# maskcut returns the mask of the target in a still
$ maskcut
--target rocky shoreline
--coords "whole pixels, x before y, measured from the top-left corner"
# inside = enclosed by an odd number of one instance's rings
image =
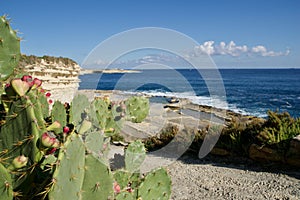
[[[233,156],[215,147],[210,154],[200,160],[194,152],[189,150],[177,159],[171,159],[167,156],[161,156],[149,153],[151,158],[143,164],[146,171],[158,166],[163,166],[167,168],[172,180],[172,200],[207,199],[300,199],[300,173],[298,168],[267,161],[268,162],[258,162],[254,159],[238,156]],[[250,121],[258,118],[251,116],[246,116],[230,111],[226,111],[226,116],[222,116],[223,110],[218,109],[207,106],[194,105],[185,99],[181,99],[179,104],[167,104],[151,103],[150,110],[150,114],[143,123],[137,124],[126,122],[123,128],[122,135],[125,136],[125,141],[129,142],[135,139],[144,139],[152,136],[170,124],[192,128],[204,128],[209,122],[211,113],[224,120],[225,123],[231,120],[232,117],[237,118],[244,122]],[[122,168],[124,163],[123,158],[124,148],[121,144],[113,145],[110,153],[111,163],[113,168]],[[86,94],[89,93],[90,99],[94,95],[98,97],[108,97],[116,101],[127,97],[116,91],[113,93],[109,91],[80,91]],[[201,112],[201,121],[194,119],[195,111]],[[187,112],[183,110],[185,109],[194,112]]]

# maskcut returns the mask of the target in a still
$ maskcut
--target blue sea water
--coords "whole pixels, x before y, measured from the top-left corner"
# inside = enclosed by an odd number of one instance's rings
[[[157,69],[155,70],[142,70],[141,73],[131,73],[125,74],[121,73],[111,74],[89,74],[81,75],[80,89],[116,90],[120,90],[129,93],[133,93],[140,92],[161,97],[168,97],[173,96],[187,98],[195,103],[203,105],[212,105],[217,107],[229,109],[244,114],[248,114],[261,117],[266,117],[267,110],[280,111],[287,111],[294,117],[300,117],[300,69],[219,69],[220,77],[213,75],[211,76],[205,71],[200,72],[194,69],[164,70]],[[212,95],[210,88],[223,86],[226,92],[221,94],[223,96]],[[163,101],[164,98],[153,98],[154,101]]]

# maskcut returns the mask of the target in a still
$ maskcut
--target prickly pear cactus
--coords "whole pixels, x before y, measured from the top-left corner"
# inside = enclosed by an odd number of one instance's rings
[[[109,151],[109,147],[110,143],[109,142],[109,138],[105,138],[104,135],[103,131],[92,130],[85,134],[85,138],[84,142],[86,149],[87,152],[91,154],[96,158],[107,165],[108,167],[109,163],[108,156]]]
[[[51,113],[52,122],[57,121],[63,126],[65,126],[67,123],[66,110],[64,106],[61,102],[57,101],[55,101],[55,103],[53,105]]]
[[[113,187],[112,189],[113,181],[112,174],[109,169],[107,165],[106,165],[90,154],[91,155],[86,155],[85,159],[85,163],[84,170],[85,168],[84,179],[81,191],[82,191],[81,196],[83,200],[97,199],[102,200],[112,199],[113,195]]]
[[[0,19],[0,81],[7,79],[13,72],[14,69],[17,65],[20,58],[20,38],[17,37],[16,32],[10,26],[10,21],[5,17],[7,16],[1,16]]]
[[[84,168],[85,156],[85,148],[82,142],[80,137],[77,135],[71,135],[60,150],[58,158],[59,164],[55,170],[52,180],[52,187],[49,193],[49,200],[56,200],[58,199],[71,200],[79,199],[82,190],[81,189],[84,177],[85,167]]]
[[[129,144],[128,148],[126,149],[125,156],[125,166],[126,170],[132,173],[138,171],[146,156],[146,150],[142,142],[138,140]]]
[[[0,194],[1,200],[12,200],[13,198],[13,186],[11,178],[11,176],[6,168],[0,163]]]
[[[106,126],[107,119],[109,115],[109,111],[108,106],[109,108],[109,103],[106,101],[102,99],[95,99],[92,103],[93,108],[95,111],[96,117],[99,123],[100,128],[104,130]]]
[[[129,114],[129,118],[132,122],[136,123],[140,123],[141,122],[148,116],[149,112],[149,101],[147,98],[143,97],[137,97],[133,96],[126,100],[125,102],[127,113],[128,116]]]
[[[124,191],[120,192],[120,193],[116,195],[115,199],[118,200],[136,200],[136,198],[134,194],[127,191]]]
[[[7,157],[9,162],[11,162],[13,158],[22,154],[29,156],[31,161],[36,161],[40,159],[39,149],[37,147],[37,140],[39,139],[41,130],[39,129],[32,104],[30,104],[29,100],[23,99],[19,99],[12,104],[8,114],[7,115],[7,119],[5,124],[0,127],[0,149],[6,151],[6,154],[1,155],[4,157]]]
[[[110,103],[102,101],[90,104],[85,96],[77,96],[72,103],[70,121],[66,119],[67,113],[63,105],[59,102],[55,103],[51,112],[48,111],[49,107],[42,107],[49,96],[44,94],[40,87],[41,81],[35,81],[29,76],[25,76],[20,79],[13,79],[6,89],[7,93],[5,99],[7,103],[7,108],[4,113],[5,121],[0,127],[0,161],[5,160],[0,167],[1,176],[0,181],[0,188],[4,188],[0,193],[9,192],[7,198],[11,199],[12,191],[22,195],[19,199],[37,198],[74,200],[105,199],[136,199],[144,196],[144,188],[148,187],[149,183],[143,186],[144,181],[160,185],[167,184],[167,178],[161,173],[163,180],[146,178],[142,178],[138,170],[145,158],[145,148],[141,141],[132,142],[128,147],[125,154],[125,170],[112,173],[110,170],[108,157],[110,141],[110,136],[120,131],[125,115],[126,107],[124,103]],[[169,195],[165,190],[167,186],[163,186],[164,191],[159,191],[164,197]],[[149,197],[149,191],[145,197]],[[47,117],[51,114],[51,118]],[[105,117],[104,121],[101,117]]]
[[[89,107],[90,103],[85,95],[79,95],[75,96],[71,104],[70,117],[70,122],[74,124],[76,126],[80,124],[84,119],[87,116],[82,116],[85,114],[85,110]]]
[[[116,196],[116,199],[121,199],[127,197],[125,198],[131,199],[133,196],[135,200],[137,196],[137,189],[140,184],[142,181],[139,173],[131,173],[127,171],[122,170],[118,170],[114,172],[114,177],[115,183],[117,183],[119,185],[120,189],[120,194],[119,192]]]
[[[161,168],[147,174],[144,180],[139,187],[138,192],[138,197],[142,199],[153,200],[167,200],[170,198],[171,192],[171,180],[167,173],[165,169]]]
[[[86,148],[89,152],[93,152],[97,153],[102,151],[103,146],[104,142],[104,136],[103,132],[95,130],[86,134],[85,140],[85,144]]]

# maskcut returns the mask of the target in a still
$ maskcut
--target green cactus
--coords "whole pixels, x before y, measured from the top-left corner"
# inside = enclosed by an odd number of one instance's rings
[[[131,179],[130,179],[132,174],[126,171],[120,170],[116,171],[115,170],[113,177],[114,175],[114,179],[120,186],[121,190],[122,190],[127,187],[127,186]]]
[[[47,103],[42,102],[45,97],[44,93],[40,92],[39,90],[35,89],[36,90],[32,90],[26,94],[29,97],[34,110],[35,115],[39,129],[43,130],[40,132],[44,132],[46,127],[45,126],[45,118],[48,117],[49,113],[49,104]],[[48,110],[48,114],[46,113],[46,109]]]
[[[171,192],[171,180],[167,173],[165,169],[161,168],[158,169],[153,171],[146,175],[145,179],[144,180],[141,184],[138,189],[138,197],[142,199],[153,200],[159,200],[157,199],[163,200],[167,200],[170,198]]]
[[[105,135],[108,137],[110,137],[119,133],[122,127],[123,121],[124,121],[120,115],[116,110],[118,106],[113,104],[109,107],[111,107],[107,114],[106,123],[104,130]]]
[[[85,165],[84,170],[85,168],[84,179],[81,191],[82,191],[81,196],[83,200],[97,199],[102,200],[112,199],[113,197],[113,187],[112,189],[113,181],[112,174],[107,166],[100,161],[92,155],[90,154],[85,157]]]
[[[136,200],[136,196],[134,194],[127,191],[124,191],[120,192],[120,193],[116,195],[115,199],[118,200]]]
[[[72,200],[79,199],[84,176],[85,148],[80,138],[78,135],[72,134],[67,140],[62,148],[60,149],[58,158],[59,164],[56,168],[53,174],[52,183],[52,187],[49,193],[49,200],[63,199],[68,200],[68,199]]]
[[[57,121],[61,124],[62,127],[66,125],[67,125],[67,120],[66,111],[64,106],[61,102],[57,101],[55,101],[55,103],[53,105],[51,113],[52,122]]]
[[[40,166],[42,170],[46,170],[50,169],[51,171],[49,172],[53,173],[54,169],[54,165],[55,165],[57,161],[57,157],[56,157],[53,155],[47,155],[43,161],[40,165]]]
[[[125,101],[126,108],[126,112],[129,116],[129,118],[132,122],[136,123],[140,123],[141,122],[148,116],[149,112],[149,101],[147,98],[143,97],[138,97],[132,96],[134,97],[131,97]]]
[[[131,173],[127,171],[122,170],[118,170],[114,172],[114,179],[116,183],[120,186],[121,192],[121,193],[116,196],[117,199],[121,199],[121,197],[125,197],[131,199],[129,198],[134,197],[135,200],[137,196],[137,189],[140,184],[142,181],[139,173]]]
[[[11,178],[11,176],[6,168],[0,163],[0,194],[1,200],[12,200],[13,198],[13,184]]]
[[[84,95],[78,95],[76,96],[75,96],[71,104],[70,115],[70,122],[74,124],[76,126],[80,124],[82,122],[85,117],[86,116],[81,116],[84,115],[85,111],[89,106],[90,104],[87,97]]]
[[[24,168],[20,171],[11,165],[4,166],[12,171],[12,190],[22,193],[24,198],[28,198],[33,195],[39,198],[42,194],[44,198],[53,199],[89,199],[93,198],[102,199],[137,199],[143,180],[137,172],[145,157],[145,149],[141,141],[136,141],[130,144],[126,150],[125,157],[126,171],[122,172],[118,172],[114,174],[115,183],[110,170],[108,156],[110,140],[110,136],[120,131],[123,120],[124,105],[113,103],[109,106],[109,104],[103,101],[94,102],[90,105],[86,98],[78,95],[71,105],[71,121],[75,126],[75,130],[70,133],[66,132],[63,137],[58,134],[61,132],[62,125],[66,125],[66,111],[63,104],[56,101],[51,112],[52,124],[49,125],[45,120],[49,114],[47,105],[44,109],[41,102],[47,100],[42,92],[35,86],[27,87],[23,80],[17,79],[13,79],[12,90],[16,93],[14,97],[8,97],[10,102],[5,116],[6,121],[0,128],[0,159],[5,160],[9,163],[14,163],[16,157],[26,158],[26,162],[21,163]],[[73,106],[78,107],[81,113],[75,112]],[[30,185],[36,185],[39,187],[27,187]],[[101,117],[105,117],[104,121]],[[52,131],[56,131],[55,135]],[[55,148],[59,148],[58,152]]]
[[[103,132],[104,131],[102,131],[93,130],[85,134],[85,146],[88,153],[90,153],[96,158],[107,165],[109,165],[108,154],[109,146],[109,142],[108,138],[105,138]]]
[[[100,131],[95,131],[97,130],[93,131],[92,131],[86,134],[85,140],[85,144],[86,148],[89,152],[93,152],[97,153],[102,151],[104,140],[104,136],[102,132]]]
[[[7,16],[1,16],[0,19],[0,81],[6,80],[13,72],[15,67],[18,65],[18,62],[20,58],[20,38],[17,37],[16,31],[15,31],[11,28],[9,24],[11,22],[5,17]]]
[[[1,156],[6,156],[8,159],[8,161],[12,161],[13,158],[18,156],[24,154],[30,158],[31,164],[33,164],[32,162],[40,160],[40,151],[36,145],[42,130],[38,126],[33,107],[30,100],[25,98],[21,98],[13,103],[7,115],[7,119],[5,124],[0,127],[0,149],[8,152]]]
[[[40,106],[42,113],[43,118],[46,119],[48,117],[49,117],[50,112],[49,111],[49,104],[47,99],[44,93],[40,92],[39,94],[38,92],[38,97],[40,105]]]
[[[88,120],[84,119],[80,125],[78,131],[78,133],[82,135],[84,134],[91,129],[93,125],[92,122],[91,122]]]
[[[113,183],[112,175],[109,169],[106,165],[96,158],[91,154],[85,155],[85,148],[81,139],[78,135],[72,135],[67,141],[64,146],[60,151],[58,158],[60,164],[57,167],[53,175],[54,180],[52,189],[49,193],[49,199],[60,199],[60,198],[68,200],[79,199],[91,199],[95,198],[100,199],[108,199],[109,196],[112,197],[113,193],[112,187]]]
[[[95,116],[97,117],[91,116],[92,119],[96,118],[100,128],[104,130],[104,133],[106,137],[110,137],[115,135],[119,133],[122,127],[124,120],[124,116],[126,115],[122,112],[120,112],[120,105],[119,105],[115,102],[111,102],[110,104],[105,100],[101,99],[97,99],[92,102],[92,105],[91,110],[95,110]]]
[[[109,104],[107,102],[102,99],[96,99],[92,102],[93,110],[95,111],[96,117],[98,121],[100,128],[104,130],[106,126],[106,121],[109,115],[109,108],[108,110]]]
[[[125,156],[125,166],[126,170],[132,173],[138,171],[139,171],[140,166],[143,162],[146,156],[146,151],[144,146],[142,142],[138,140],[129,144],[128,148],[126,149]]]

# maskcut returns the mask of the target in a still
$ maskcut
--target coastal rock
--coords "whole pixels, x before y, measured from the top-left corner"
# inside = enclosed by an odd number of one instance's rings
[[[290,141],[290,146],[288,151],[286,155],[286,162],[290,165],[291,165],[295,166],[300,167],[300,135],[299,135],[295,137]]]
[[[211,150],[210,154],[211,152],[212,155],[223,156],[229,156],[230,154],[230,152],[224,149],[215,147]]]
[[[58,100],[62,102],[69,102],[72,100],[78,89],[80,80],[78,76],[79,76],[80,72],[80,66],[75,62],[70,59],[64,58],[58,58],[46,56],[42,57],[28,56],[25,61],[22,62],[22,67],[27,74],[33,76],[31,77],[37,78],[43,81],[43,88],[51,93],[51,100]]]
[[[290,144],[290,150],[292,150],[299,153],[300,151],[300,135],[295,136],[291,141]]]
[[[271,161],[272,162],[281,162],[284,160],[282,156],[275,150],[268,147],[263,146],[263,147],[260,146],[256,144],[252,144],[249,149],[249,157],[254,160],[261,162]]]

